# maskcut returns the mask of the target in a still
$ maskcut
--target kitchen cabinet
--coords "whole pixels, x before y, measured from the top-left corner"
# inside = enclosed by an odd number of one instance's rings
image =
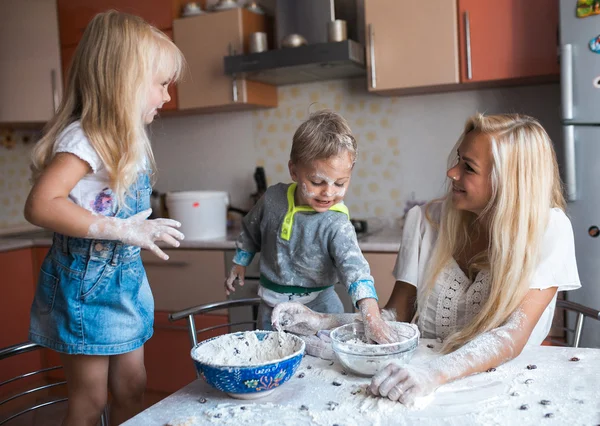
[[[385,307],[394,287],[395,279],[393,274],[397,253],[383,253],[367,252],[363,254],[369,264],[371,273],[374,279],[376,289],[378,296],[378,303],[381,308]]]
[[[37,276],[34,277],[33,256],[31,248],[7,251],[0,253],[0,270],[2,271],[1,290],[3,297],[0,298],[0,322],[3,326],[0,335],[0,348],[15,344],[24,342],[28,340],[30,310],[33,299]]]
[[[559,75],[559,66],[557,53],[558,41],[558,0],[458,0],[458,18],[459,22],[461,69],[461,82],[476,82]]]
[[[197,305],[226,300],[223,284],[224,255],[222,250],[165,250],[171,259],[164,261],[147,251],[142,251],[142,258],[155,301],[154,336],[145,344],[145,362],[147,373],[147,389],[158,392],[173,392],[191,381],[196,377],[190,354],[191,347],[188,335],[187,323],[183,320],[176,323],[169,322],[168,317],[169,313]],[[218,311],[210,314],[195,316],[197,329],[228,323],[226,312]],[[200,340],[228,332],[225,327],[198,336]]]
[[[77,46],[89,21],[97,14],[112,9],[133,14],[141,17],[162,31],[172,39],[172,29],[173,19],[178,16],[183,1],[175,0],[57,0],[58,18],[60,33],[60,48],[62,72],[65,86],[70,65]],[[169,86],[171,101],[165,104],[162,109],[168,111],[177,109],[177,95],[176,86]]]
[[[456,0],[434,0],[423,2],[388,0],[365,0],[365,13],[367,49],[368,81],[368,91],[378,92],[427,86],[434,86],[458,83],[458,38],[456,16]]]
[[[223,271],[225,270],[223,250],[200,250],[173,249],[164,251],[170,256],[169,261],[164,261],[148,251],[142,251],[142,259],[154,298],[156,311],[175,312],[196,305],[226,300],[223,283],[224,283]]]
[[[8,251],[0,253],[0,268],[2,275],[0,282],[0,290],[2,294],[0,298],[0,322],[2,329],[0,336],[0,348],[6,347],[27,341],[29,329],[29,313],[34,294],[35,284],[32,249],[28,248]],[[11,378],[18,372],[23,372],[38,370],[42,367],[42,358],[38,351],[22,355],[17,358],[3,360],[0,364],[0,382]],[[14,383],[7,389],[3,388],[3,392],[8,392],[25,385],[21,383]]]
[[[558,36],[558,0],[434,0],[427,2],[419,2],[384,0],[365,0],[365,25],[368,73],[368,90],[374,93],[388,95],[433,92],[479,88],[510,84],[557,81],[559,73],[557,52]]]
[[[180,111],[224,111],[277,106],[277,87],[259,82],[248,81],[242,78],[225,75],[224,68],[224,56],[248,51],[248,37],[251,32],[267,31],[266,17],[241,8],[226,10],[175,20],[173,25],[174,39],[186,58],[188,72],[178,84],[178,106]]]
[[[113,9],[139,16],[159,29],[163,30],[172,28],[173,19],[179,15],[180,8],[184,1],[172,0],[57,0],[58,14],[60,29],[60,46],[66,46],[77,45],[89,21],[98,13]]]
[[[0,17],[0,125],[39,125],[51,119],[60,101],[62,89],[61,71],[56,7],[54,1],[42,0],[3,1]]]

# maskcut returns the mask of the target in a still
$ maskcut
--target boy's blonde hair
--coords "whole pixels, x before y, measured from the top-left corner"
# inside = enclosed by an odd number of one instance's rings
[[[346,120],[340,115],[333,111],[324,109],[311,114],[309,118],[299,126],[294,135],[290,157],[290,161],[294,164],[309,164],[316,160],[324,159],[341,154],[343,152],[347,152],[351,155],[352,163],[356,162],[357,150],[357,143]]]
[[[65,95],[56,114],[46,126],[44,135],[35,147],[32,156],[32,181],[36,181],[53,158],[53,148],[59,134],[74,121],[80,120],[82,129],[106,167],[110,178],[110,184],[119,206],[124,205],[124,199],[130,185],[136,180],[138,172],[145,167],[150,170],[156,170],[154,159],[144,120],[144,111],[153,79],[159,77],[167,82],[176,81],[179,77],[184,64],[182,53],[168,37],[139,17],[111,10],[97,15],[89,23],[75,52],[69,72]]]
[[[469,244],[469,228],[476,220],[484,220],[489,224],[489,248],[471,259],[470,266],[477,270],[489,269],[491,282],[489,298],[467,326],[451,335],[445,340],[443,350],[447,353],[460,347],[478,335],[501,326],[522,302],[529,289],[530,282],[538,265],[542,242],[548,223],[551,208],[566,209],[556,157],[550,138],[537,120],[528,116],[513,114],[490,115],[476,114],[467,120],[464,131],[449,157],[449,167],[456,165],[456,150],[469,132],[478,131],[487,136],[491,144],[492,160],[491,182],[492,186],[492,196],[487,206],[479,216],[470,212],[457,210],[453,205],[451,197],[451,182],[448,183],[448,193],[444,199],[436,202],[443,202],[438,239],[433,251],[424,290],[418,295],[418,307],[421,312],[426,306],[437,277],[448,262]]]

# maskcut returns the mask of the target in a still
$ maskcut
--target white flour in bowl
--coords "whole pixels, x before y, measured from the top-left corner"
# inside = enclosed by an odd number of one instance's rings
[[[228,366],[253,366],[273,362],[289,356],[300,349],[301,345],[299,338],[284,332],[270,332],[261,342],[254,331],[242,332],[220,336],[211,341],[196,347],[193,353],[193,358],[199,362],[211,365]]]

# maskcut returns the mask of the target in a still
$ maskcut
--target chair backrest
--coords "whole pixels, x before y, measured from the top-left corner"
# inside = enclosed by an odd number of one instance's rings
[[[0,383],[0,394],[4,395],[6,386],[11,383],[23,383],[18,392],[0,401],[0,408],[12,401],[24,400],[27,395],[66,385],[66,380],[51,382],[46,381],[46,373],[55,370],[62,369],[62,365],[50,367],[26,372],[15,376]],[[25,414],[48,406],[67,401],[67,398],[63,396],[44,396],[43,402],[36,401],[33,405],[26,407],[20,407],[16,412],[12,412],[5,418],[0,418],[0,425],[3,425],[18,417]],[[0,362],[6,359],[12,358],[26,353],[42,349],[42,346],[30,342],[23,343],[0,349]],[[38,377],[33,387],[23,390],[25,388],[24,379]],[[102,412],[101,421],[102,426],[107,426],[106,413]],[[45,384],[39,385],[42,380]]]
[[[573,313],[576,317],[575,327],[573,328],[563,327],[563,330],[572,335],[571,347],[579,347],[582,332],[585,318],[588,317],[600,321],[600,311],[588,307],[574,302],[559,299],[556,303],[557,310],[562,309],[568,313]],[[567,346],[569,345],[555,340],[551,340],[552,343],[558,345]]]
[[[171,313],[168,320],[172,322],[186,319],[191,347],[195,347],[198,342],[198,335],[205,332],[217,329],[223,329],[223,334],[230,332],[230,327],[242,325],[250,325],[252,330],[256,328],[257,308],[261,301],[261,298],[248,298],[244,299],[230,300],[200,305],[188,308],[178,312]],[[231,310],[246,307],[251,307],[253,311],[252,320],[232,322],[231,320],[225,323],[200,329],[197,329],[194,318],[195,315],[204,314],[215,311],[223,310],[227,310],[229,315]]]

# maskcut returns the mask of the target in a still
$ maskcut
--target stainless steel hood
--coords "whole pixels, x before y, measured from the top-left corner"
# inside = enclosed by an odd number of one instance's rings
[[[346,40],[339,42],[333,42],[310,44],[297,47],[283,48],[252,54],[228,56],[224,58],[225,74],[243,77],[249,80],[275,85],[283,85],[362,76],[366,75],[364,46],[354,40]]]

